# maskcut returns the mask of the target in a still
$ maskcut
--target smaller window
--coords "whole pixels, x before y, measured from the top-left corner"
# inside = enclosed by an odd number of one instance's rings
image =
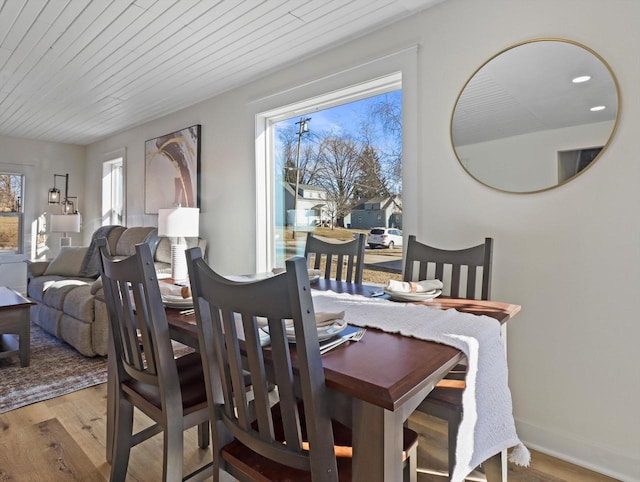
[[[125,213],[124,212],[125,205],[124,200],[125,191],[124,186],[124,157],[117,157],[103,163],[102,198],[102,225],[120,225],[124,224]]]
[[[24,176],[20,174],[0,173],[0,254],[19,254],[23,253],[23,201]]]

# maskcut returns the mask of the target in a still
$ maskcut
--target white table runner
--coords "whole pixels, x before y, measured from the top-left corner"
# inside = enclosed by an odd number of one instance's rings
[[[314,309],[318,311],[345,311],[345,318],[348,323],[359,326],[375,328],[388,332],[446,344],[462,351],[467,356],[468,366],[465,390],[463,394],[463,418],[459,428],[457,443],[456,464],[452,478],[454,482],[461,481],[481,463],[502,450],[513,447],[509,460],[519,465],[529,465],[530,453],[517,437],[512,411],[512,401],[508,383],[508,372],[499,322],[490,317],[459,312],[453,309],[441,310],[422,305],[399,303],[382,299],[368,298],[359,295],[341,294],[330,291],[313,291]]]

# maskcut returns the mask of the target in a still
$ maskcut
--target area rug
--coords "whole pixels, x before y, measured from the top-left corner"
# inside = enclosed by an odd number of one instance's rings
[[[99,356],[93,357],[85,357],[69,345],[44,331],[32,322],[31,327],[31,358],[29,367],[21,367],[18,356],[0,360],[0,413],[2,413],[35,403],[53,398],[106,382],[107,378],[107,358]],[[182,356],[194,350],[173,340],[173,349],[176,356]]]
[[[107,378],[107,357],[85,357],[67,344],[48,334],[32,322],[31,327],[31,357],[30,366],[21,368],[18,356],[0,360],[0,413],[2,413],[34,403],[63,395],[85,388],[106,382]]]

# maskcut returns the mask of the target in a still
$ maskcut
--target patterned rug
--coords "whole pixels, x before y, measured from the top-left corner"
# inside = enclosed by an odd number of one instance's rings
[[[67,344],[48,334],[32,322],[31,327],[31,359],[29,367],[21,367],[18,356],[0,360],[0,413],[5,412],[34,403],[70,393],[85,388],[106,382],[107,378],[107,357],[85,357]]]

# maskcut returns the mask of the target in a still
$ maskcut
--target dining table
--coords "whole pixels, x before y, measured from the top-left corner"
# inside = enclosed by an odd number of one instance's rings
[[[402,480],[402,444],[403,424],[440,380],[454,367],[464,359],[464,354],[458,349],[448,345],[379,330],[368,328],[364,337],[356,343],[348,343],[322,356],[326,384],[330,392],[332,417],[351,427],[353,432],[353,480],[371,482],[396,482]],[[503,325],[521,310],[519,305],[502,302],[440,297],[419,303],[435,309],[456,311],[494,318]],[[183,310],[167,308],[166,312],[172,339],[198,349],[198,337],[194,314],[184,314]],[[380,286],[319,279],[311,285],[314,290],[329,291],[369,297],[380,295]],[[492,457],[484,464],[487,480],[503,481],[506,462],[503,458]]]
[[[402,447],[403,425],[419,404],[448,372],[466,357],[461,350],[448,345],[368,327],[364,337],[356,343],[347,343],[322,356],[326,385],[329,389],[331,412],[333,418],[353,428],[353,449],[352,472],[354,481],[373,482],[396,482],[402,480]],[[496,301],[460,299],[442,296],[426,301],[412,302],[440,310],[454,310],[463,313],[494,318],[506,330],[506,323],[520,311],[520,305]],[[171,338],[198,351],[198,336],[195,316],[192,311],[178,308],[165,307]],[[319,279],[310,284],[314,290],[355,295],[359,297],[388,298],[386,294],[381,295],[381,286],[351,283],[335,280]],[[107,425],[106,458],[110,463],[113,444],[115,397],[110,375],[107,386]],[[506,457],[493,456],[483,464],[488,482],[506,482]],[[109,342],[109,357],[114,356],[113,345]],[[236,280],[252,280],[251,276],[239,276]],[[173,279],[160,279],[161,283],[173,284]],[[112,363],[108,363],[109,372],[114,368]],[[291,351],[295,357],[295,346]]]

